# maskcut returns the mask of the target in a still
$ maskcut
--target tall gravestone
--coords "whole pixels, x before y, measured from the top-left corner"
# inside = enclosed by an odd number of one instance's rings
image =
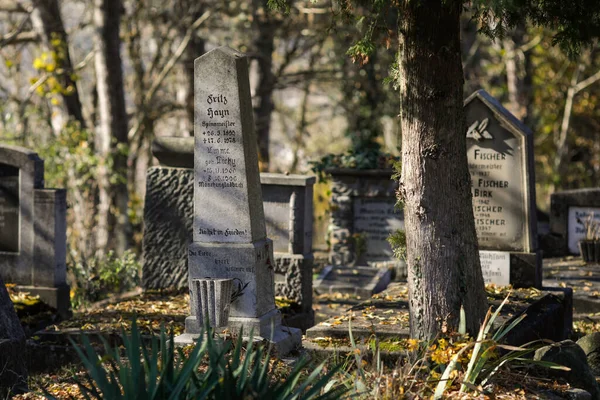
[[[465,110],[467,121],[467,154],[472,183],[473,208],[481,258],[482,269],[485,281],[502,285],[511,284],[518,287],[541,286],[541,260],[537,245],[537,226],[535,200],[535,186],[533,156],[533,133],[495,99],[482,89],[471,95],[465,102]]]
[[[248,72],[248,61],[244,55],[226,47],[220,47],[195,60],[195,122],[193,242],[189,248],[188,271],[190,281],[197,278],[234,278],[236,289],[241,295],[231,305],[229,328],[234,331],[242,327],[247,335],[251,330],[254,335],[272,341],[276,350],[281,354],[287,353],[301,343],[301,333],[299,329],[281,327],[281,313],[276,309],[274,299],[273,244],[266,236],[262,196],[260,184]],[[186,318],[186,333],[175,340],[181,343],[189,342],[201,331],[196,315]],[[191,309],[193,314],[195,309],[193,303]]]
[[[34,151],[13,145],[0,144],[0,275],[5,282],[16,284],[19,289],[38,295],[44,302],[57,309],[61,316],[66,317],[70,314],[70,289],[66,282],[66,191],[62,189],[44,189],[44,162]]]

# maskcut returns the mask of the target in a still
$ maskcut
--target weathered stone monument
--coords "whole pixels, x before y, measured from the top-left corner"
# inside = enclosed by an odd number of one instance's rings
[[[483,273],[485,281],[502,285],[512,284],[517,287],[541,286],[541,259],[537,245],[537,226],[535,200],[535,186],[533,156],[533,139],[531,131],[519,121],[495,99],[482,89],[465,99],[465,109],[467,121],[467,152],[472,184],[473,205]]]
[[[265,222],[260,184],[248,72],[248,61],[244,55],[226,47],[220,47],[195,60],[195,122],[193,242],[189,248],[188,272],[190,281],[200,278],[232,278],[238,283],[234,289],[238,297],[232,302],[228,327],[235,331],[242,327],[247,335],[252,330],[254,335],[272,341],[278,353],[285,354],[301,343],[301,333],[299,329],[281,327],[281,314],[275,307],[274,298],[273,243],[266,235]],[[195,313],[196,306],[191,305],[192,315],[186,319],[185,333],[175,340],[182,343],[190,341],[201,331]]]
[[[314,286],[317,293],[336,292],[347,293],[366,298],[385,289],[394,275],[401,280],[406,276],[406,266],[403,260],[396,259],[387,238],[393,232],[404,229],[403,211],[396,208],[396,197],[397,183],[392,179],[393,169],[360,170],[341,168],[325,170],[331,178],[331,214],[329,232],[330,246],[329,259],[330,263],[315,281]]]
[[[387,240],[389,234],[399,229],[404,229],[404,220],[402,211],[395,208],[397,184],[391,177],[393,173],[392,169],[377,170],[330,169],[326,171],[331,175],[332,206],[331,217],[331,241],[330,262],[335,265],[352,263],[358,265],[365,265],[374,262],[396,261],[391,247]]]
[[[188,247],[192,243],[193,199],[193,158],[194,138],[177,138],[170,137],[157,139],[153,144],[153,153],[162,165],[149,168],[147,172],[144,219],[142,288],[151,290],[173,288],[188,288]],[[312,195],[315,178],[311,176],[261,173],[260,177],[266,223],[267,236],[273,240],[274,252],[275,294],[291,301],[291,307],[285,315],[284,324],[305,329],[313,325],[314,315],[312,308],[312,279],[313,259],[311,242],[312,232]]]
[[[556,236],[557,240],[557,248],[554,254],[557,255],[580,254],[578,242],[585,238],[586,233],[583,224],[584,221],[591,216],[600,222],[600,188],[587,188],[558,192],[551,194],[550,221],[550,228],[551,234]]]
[[[70,308],[70,289],[66,282],[66,193],[64,189],[44,189],[44,169],[43,160],[33,151],[16,146],[0,144],[0,274],[5,282],[17,284],[18,288],[39,296],[45,302],[56,309],[64,317],[68,316]]]

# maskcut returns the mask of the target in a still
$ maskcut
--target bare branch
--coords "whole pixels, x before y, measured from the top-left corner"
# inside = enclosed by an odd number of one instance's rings
[[[14,31],[1,37],[0,38],[0,46],[15,44],[30,42],[35,42],[39,40],[39,36],[36,32],[32,31],[24,32],[18,32]]]
[[[578,83],[577,84],[574,88],[575,93],[577,93],[591,85],[599,80],[600,80],[600,70],[594,74],[582,81]]]
[[[73,70],[76,71],[83,69],[89,61],[93,58],[95,54],[95,50],[92,50],[86,55],[84,59],[73,67]]]
[[[153,83],[144,96],[143,104],[146,105],[151,102],[156,92],[159,88],[166,77],[183,54],[196,30],[210,17],[210,11],[206,11],[191,25],[188,28],[182,40],[172,56],[155,79],[153,79]],[[128,134],[130,140],[137,135],[140,129],[142,121],[142,118],[138,116],[135,121]],[[139,111],[143,113],[145,106]]]

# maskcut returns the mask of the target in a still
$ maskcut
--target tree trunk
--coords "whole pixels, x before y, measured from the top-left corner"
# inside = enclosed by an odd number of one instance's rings
[[[3,281],[0,277],[0,382],[0,398],[10,398],[9,393],[15,394],[25,392],[27,388],[27,372],[25,362],[23,355],[26,349],[26,338],[18,317]]]
[[[190,127],[188,136],[194,136],[194,60],[202,55],[206,52],[204,39],[195,34],[191,39],[190,43],[186,49],[183,62],[184,66],[187,85],[185,108],[188,121],[188,126]],[[200,11],[198,17],[203,14]]]
[[[274,105],[272,97],[276,81],[273,68],[274,37],[277,26],[277,22],[268,7],[265,0],[255,0],[253,3],[253,18],[258,35],[254,42],[254,49],[258,66],[258,73],[259,77],[256,88],[255,95],[254,116],[258,146],[260,167],[261,171],[269,171],[269,151],[271,115],[274,108]]]
[[[475,335],[486,311],[487,303],[479,259],[471,196],[471,184],[466,155],[466,130],[463,106],[463,73],[461,59],[459,16],[462,2],[455,0],[404,1],[399,24],[402,33],[399,61],[401,81],[402,174],[399,194],[404,205],[407,253],[411,337],[429,340],[444,332],[455,330],[458,324],[460,307],[465,307],[468,332]]]
[[[123,5],[120,0],[94,0],[94,23],[96,30],[95,42],[96,46],[95,62],[98,97],[99,120],[97,136],[97,152],[105,160],[98,173],[99,199],[97,233],[97,247],[101,254],[105,251],[109,243],[108,233],[111,225],[114,225],[114,246],[117,254],[122,254],[129,246],[128,198],[127,181],[127,159],[126,148],[128,144],[127,133],[128,132],[123,83],[119,30]],[[114,224],[110,222],[110,209],[111,205],[115,207],[116,212]],[[117,175],[116,183],[111,185],[110,172]],[[112,156],[112,171],[106,162]]]

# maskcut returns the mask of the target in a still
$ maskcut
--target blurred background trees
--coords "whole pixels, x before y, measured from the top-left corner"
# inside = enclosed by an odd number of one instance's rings
[[[46,161],[47,186],[68,188],[70,262],[80,262],[109,253],[123,254],[128,248],[138,251],[141,242],[145,171],[152,165],[151,142],[157,136],[193,136],[193,59],[222,44],[248,53],[251,59],[251,81],[261,169],[276,172],[310,172],[309,162],[330,153],[357,150],[380,149],[398,154],[398,99],[394,86],[395,44],[380,43],[367,64],[360,65],[347,56],[346,51],[366,29],[358,9],[354,21],[337,18],[335,4],[327,0],[317,2],[293,1],[288,16],[269,10],[266,0],[224,2],[213,0],[0,0],[0,140],[36,149]],[[597,46],[572,60],[551,45],[551,31],[522,25],[495,42],[477,33],[475,23],[466,16],[463,22],[465,94],[483,87],[534,130],[539,208],[547,209],[550,192],[568,188],[600,185],[600,53]],[[387,36],[392,41],[397,35],[392,29]],[[390,27],[397,17],[389,14]]]

